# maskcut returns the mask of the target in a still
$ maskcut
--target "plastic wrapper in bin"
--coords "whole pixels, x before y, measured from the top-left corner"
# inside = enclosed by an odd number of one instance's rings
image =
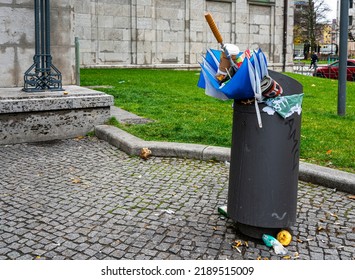
[[[243,60],[236,73],[231,73],[230,79],[229,79],[222,83],[216,78],[222,54],[222,51],[209,49],[201,64],[201,72],[198,86],[205,89],[206,94],[223,100],[230,99],[240,100],[258,97],[257,94],[260,94],[259,101],[261,98],[261,94],[258,90],[262,79],[268,74],[267,67],[267,61],[265,55],[260,49],[251,52],[249,51],[239,53],[236,59],[243,57]]]

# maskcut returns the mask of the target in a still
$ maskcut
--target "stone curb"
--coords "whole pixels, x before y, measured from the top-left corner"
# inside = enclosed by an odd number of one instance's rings
[[[130,134],[116,127],[107,125],[100,125],[95,127],[95,135],[100,139],[104,140],[120,149],[130,155],[139,155],[142,148],[149,148],[151,151],[153,156],[164,157],[175,157],[196,159],[203,160],[230,161],[230,148],[192,144],[165,142],[149,141],[145,141]],[[355,194],[355,174],[337,170],[308,163],[300,162],[299,171],[299,179],[303,181],[346,192],[351,194]]]

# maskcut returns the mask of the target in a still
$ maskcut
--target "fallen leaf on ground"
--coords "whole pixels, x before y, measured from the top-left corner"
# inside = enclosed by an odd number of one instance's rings
[[[73,178],[72,181],[72,183],[81,183],[82,182],[81,179],[75,178]]]
[[[325,229],[321,226],[320,225],[317,229],[317,232],[319,232]]]
[[[267,257],[262,258],[261,256],[258,256],[256,260],[269,260],[269,258]]]
[[[150,150],[147,148],[142,148],[140,152],[140,157],[145,160],[149,159],[148,158],[151,154],[151,150]]]

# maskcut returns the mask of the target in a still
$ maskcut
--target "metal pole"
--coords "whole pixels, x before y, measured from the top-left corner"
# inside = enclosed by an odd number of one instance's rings
[[[50,9],[49,0],[45,0],[45,12],[44,10],[45,16],[45,52],[44,52],[46,60],[46,71],[50,72],[51,63],[50,46]]]
[[[80,86],[80,49],[79,38],[77,37],[75,37],[75,60],[76,78],[76,85]]]
[[[43,70],[45,67],[45,55],[44,57],[45,51],[45,28],[44,11],[44,0],[40,0],[40,12],[41,24],[40,22],[41,34],[40,45],[41,45],[40,49],[41,53],[41,61],[42,75],[44,74],[43,71]]]
[[[285,72],[286,70],[286,62],[287,44],[287,37],[288,11],[288,0],[284,0],[284,9],[283,14],[284,12],[283,21],[283,41],[282,52],[283,62],[282,71]]]
[[[339,52],[339,66],[338,89],[338,116],[345,116],[346,106],[346,92],[347,70],[347,55],[348,47],[347,49],[348,39],[348,26],[349,20],[348,18],[349,0],[341,0],[340,13],[340,29]]]
[[[40,60],[39,56],[40,52],[40,41],[39,43],[40,37],[40,22],[39,13],[39,5],[38,0],[35,0],[34,4],[35,22],[35,54],[34,58],[35,66],[35,72],[38,73],[40,72]]]
[[[50,0],[34,0],[35,31],[35,49],[34,62],[24,74],[24,86],[23,90],[27,92],[32,92],[48,90],[56,91],[63,90],[62,85],[62,77],[61,73],[52,63],[52,57],[50,51]]]

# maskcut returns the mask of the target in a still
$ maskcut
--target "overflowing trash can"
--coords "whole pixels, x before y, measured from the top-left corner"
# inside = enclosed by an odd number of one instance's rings
[[[262,110],[267,105],[260,105],[262,128],[257,125],[255,108],[253,104],[235,101],[234,105],[230,173],[227,210],[230,218],[234,221],[241,232],[255,238],[261,238],[262,234],[268,234],[275,235],[280,229],[289,227],[295,222],[296,216],[300,144],[301,114],[295,113],[284,119],[278,114],[270,115]],[[282,86],[284,96],[303,93],[303,86],[295,80],[277,72],[269,71],[270,76]]]
[[[303,91],[302,85],[295,80],[287,76],[268,69],[267,55],[259,48],[242,51],[235,44],[224,44],[222,36],[210,13],[206,13],[205,17],[217,41],[221,45],[221,50],[208,49],[201,64],[201,70],[198,86],[204,89],[207,95],[223,100],[234,99],[230,174],[228,197],[228,202],[225,213],[235,222],[242,233],[257,238],[261,238],[265,235],[274,235],[280,230],[290,226],[296,221],[297,196],[299,163],[301,118]]]

